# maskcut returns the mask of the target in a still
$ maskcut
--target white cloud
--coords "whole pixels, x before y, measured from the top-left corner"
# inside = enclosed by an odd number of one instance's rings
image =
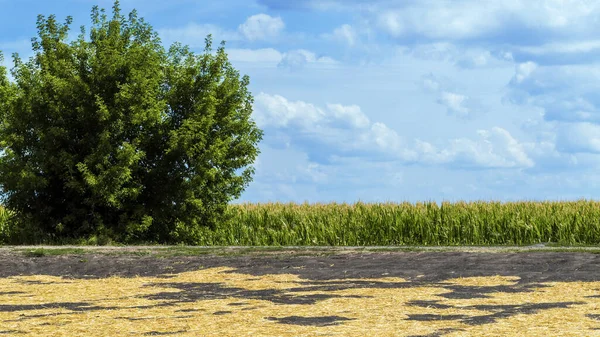
[[[328,111],[331,111],[334,117],[339,120],[345,121],[351,126],[357,128],[364,128],[369,126],[370,124],[369,118],[363,114],[359,106],[356,105],[344,106],[340,104],[327,104]]]
[[[359,158],[341,157],[334,158],[330,164],[322,164],[313,162],[307,153],[296,149],[278,150],[262,143],[259,158],[260,163],[257,167],[253,182],[244,195],[245,199],[265,201],[294,201],[301,202],[308,201],[312,202],[343,201],[353,202],[359,199],[364,200],[377,200],[384,201],[387,195],[371,193],[365,193],[365,189],[371,189],[377,186],[384,186],[388,190],[390,185],[395,186],[406,183],[406,177],[402,166],[395,163],[373,162]],[[339,191],[344,191],[343,195],[339,196]]]
[[[514,59],[512,53],[508,51],[495,49],[493,50],[484,49],[476,47],[468,47],[464,46],[460,47],[454,46],[452,53],[452,59],[457,66],[467,69],[490,68],[504,68],[514,63]]]
[[[420,59],[430,60],[434,60],[453,61],[462,51],[457,48],[454,44],[447,42],[435,42],[431,43],[422,43],[415,46],[401,46],[397,49],[401,54],[410,55],[416,57]]]
[[[343,25],[334,29],[332,36],[335,39],[343,42],[350,46],[354,46],[357,43],[358,37],[356,32],[352,26],[348,24],[343,24]]]
[[[531,106],[543,109],[545,121],[585,122],[600,123],[600,99],[597,94],[600,89],[600,67],[596,65],[570,65],[540,66],[532,62],[520,64],[515,68],[515,74],[508,84],[508,90],[504,98],[505,101],[518,105]]]
[[[292,148],[284,149],[277,149],[267,145],[262,147],[259,165],[255,165],[257,177],[264,182],[293,183],[299,182],[318,183],[326,182],[328,178],[328,173],[323,169],[323,165],[310,161],[307,154]],[[276,161],[276,164],[266,165],[262,165],[265,160],[272,162]]]
[[[537,44],[533,40],[527,45],[514,45],[509,47],[516,60],[520,62],[527,61],[533,61],[540,65],[554,65],[595,64],[600,57],[600,40],[596,39],[590,39],[588,35],[594,35],[591,33],[599,28],[593,29],[588,26],[589,34],[584,34],[580,37],[574,36],[569,36],[565,39],[563,36],[552,39],[544,38],[550,41],[543,44]]]
[[[239,32],[247,39],[251,41],[264,40],[269,40],[277,37],[285,27],[283,20],[279,17],[272,17],[266,14],[259,14],[248,17],[245,22],[238,27]]]
[[[557,138],[557,147],[560,151],[574,153],[581,152],[600,153],[600,126],[593,124],[584,122],[582,123],[560,123],[558,127]]]
[[[471,113],[470,109],[465,106],[465,105],[469,98],[468,96],[463,95],[451,92],[444,91],[440,93],[440,97],[437,102],[443,105],[448,109],[449,113],[458,117],[463,118],[469,117]]]
[[[504,51],[500,53],[501,58],[504,60],[512,62],[514,61],[514,58],[513,53],[505,51]]]
[[[409,55],[422,60],[434,60],[447,62],[455,65],[460,68],[467,69],[498,68],[504,68],[513,64],[513,60],[511,52],[497,49],[490,50],[489,47],[484,48],[477,46],[461,45],[448,42],[422,42],[415,45],[397,47],[397,51],[401,54],[405,55]]]
[[[600,161],[596,159],[588,158],[574,154],[561,152],[557,149],[555,141],[542,141],[538,142],[523,143],[523,146],[528,156],[534,160],[536,165],[531,171],[540,172],[547,172],[558,171],[567,169],[572,170],[589,168],[590,166],[597,165]]]
[[[435,94],[437,103],[446,107],[447,113],[449,115],[464,119],[470,118],[474,116],[474,112],[478,107],[478,103],[473,101],[469,96],[456,92],[456,89],[452,89],[452,86],[447,79],[442,79],[437,77],[432,74],[429,74],[422,77],[422,84],[426,91]]]
[[[563,41],[546,43],[541,45],[533,46],[518,46],[514,47],[517,51],[526,53],[534,55],[539,55],[559,53],[564,53],[568,54],[575,53],[585,53],[593,51],[600,49],[600,40],[583,40],[581,41]]]
[[[372,124],[370,130],[360,136],[361,143],[370,147],[378,148],[378,149],[393,155],[401,155],[402,147],[401,149],[402,142],[401,138],[395,130],[391,129],[383,123],[377,122]]]
[[[544,114],[542,113],[535,118],[526,120],[521,127],[524,132],[531,135],[535,135],[535,142],[525,142],[523,145],[528,156],[534,160],[536,164],[535,168],[533,169],[536,173],[566,171],[580,171],[600,166],[600,156],[595,151],[594,138],[599,138],[597,134],[598,127],[593,124],[587,123],[574,123],[559,121],[548,121],[544,120]]]
[[[269,95],[262,92],[255,96],[254,117],[258,126],[263,127],[271,127],[278,128],[295,126],[309,128],[316,124],[320,123],[326,119],[327,115],[325,111],[317,107],[312,104],[301,101],[289,101],[284,97],[277,95]]]
[[[319,10],[353,11],[369,17],[385,33],[397,38],[420,36],[431,39],[472,39],[489,37],[510,39],[518,41],[524,38],[518,32],[528,29],[534,33],[541,32],[561,36],[568,31],[570,36],[585,35],[600,25],[597,19],[600,12],[600,3],[593,1],[565,0],[532,0],[486,1],[469,0],[439,1],[428,0],[416,1],[400,1],[378,0],[363,1],[335,0],[311,0],[309,1],[300,1],[304,6]]]
[[[287,127],[297,127],[309,129],[319,126],[331,125],[338,128],[364,129],[369,127],[370,123],[368,118],[357,105],[326,104],[326,109],[321,108],[309,103],[302,101],[291,101],[279,95],[270,95],[262,92],[255,96],[254,114],[253,116],[259,126],[264,127],[284,128]]]
[[[163,28],[157,30],[163,42],[170,44],[174,42],[180,42],[193,48],[204,46],[207,35],[211,34],[214,42],[219,42],[223,40],[228,42],[246,39],[250,41],[265,40],[276,38],[284,28],[284,24],[282,19],[278,17],[274,17],[264,14],[258,14],[250,17],[243,23],[239,26],[237,31],[229,30],[213,24],[204,24],[190,23],[183,27],[177,28]]]
[[[595,104],[583,97],[570,97],[572,98],[567,98],[548,101],[546,104],[542,103],[545,109],[545,116],[547,120],[579,121],[600,122],[600,112],[596,105],[598,102]]]
[[[440,2],[434,7],[424,2],[403,8],[380,10],[376,15],[377,25],[385,32],[394,37],[401,37],[415,34],[437,39],[458,39],[473,38],[491,31],[498,29],[502,22],[500,17],[493,15],[498,13],[499,6],[488,2],[484,3],[459,1],[450,3]],[[490,6],[495,8],[490,10]]]
[[[441,86],[437,79],[431,74],[423,77],[423,86],[426,90],[430,91],[435,92],[439,91]]]
[[[524,168],[531,167],[535,164],[526,154],[524,146],[515,139],[511,135],[507,130],[499,127],[495,127],[490,130],[477,130],[481,139],[475,140],[464,138],[460,138],[452,140],[447,148],[438,151],[432,144],[420,140],[416,140],[416,147],[420,157],[419,161],[435,164],[449,164],[456,167],[465,168]]]
[[[272,48],[252,49],[231,48],[226,50],[229,60],[236,62],[244,62],[269,65],[269,66],[278,67],[291,70],[300,70],[308,65],[320,67],[329,67],[340,64],[335,60],[326,56],[318,56],[314,53],[310,51],[302,49],[298,50],[294,50],[284,53]]]
[[[458,65],[464,68],[475,68],[484,67],[488,65],[493,58],[490,52],[486,50],[487,51],[481,51],[466,53],[460,57],[460,58],[457,62]]]
[[[294,50],[284,53],[280,62],[278,65],[279,67],[284,68],[291,70],[299,70],[303,68],[308,64],[327,66],[331,66],[337,64],[337,61],[331,58],[326,56],[322,56],[318,57],[315,53],[302,49],[297,49],[299,50]]]
[[[326,109],[303,101],[291,101],[279,95],[272,95],[261,93],[255,96],[254,112],[253,116],[258,126],[267,130],[268,134],[276,135],[276,130],[285,130],[290,138],[289,142],[297,144],[307,142],[311,144],[306,150],[316,152],[329,152],[327,156],[338,153],[349,155],[360,153],[374,157],[380,156],[407,157],[401,146],[402,142],[400,135],[382,123],[370,123],[369,119],[357,105],[326,104]],[[272,139],[272,141],[279,143],[281,139]]]
[[[497,154],[501,157],[503,157],[512,163],[508,165],[531,167],[534,163],[527,155],[522,144],[517,141],[506,129],[495,127],[490,130],[482,130],[478,131],[485,143],[493,146],[497,146],[495,149]]]
[[[537,64],[533,62],[524,62],[526,63],[521,63],[516,65],[516,69],[515,74],[512,80],[515,83],[521,83],[531,75],[537,68]]]
[[[452,167],[467,168],[522,168],[531,167],[535,164],[528,156],[523,145],[514,138],[504,129],[495,127],[490,130],[478,130],[479,139],[475,140],[461,138],[450,140],[448,144],[439,150],[431,144],[417,139],[412,147],[393,129],[380,122],[370,123],[368,118],[357,105],[344,106],[339,104],[328,104],[326,109],[301,101],[290,101],[281,96],[262,93],[256,96],[254,117],[260,127],[266,129],[268,133],[278,129],[285,129],[290,137],[291,147],[307,141],[311,144],[304,150],[321,153],[325,152],[327,156],[335,155],[376,157],[380,160],[398,160],[415,163],[448,165]],[[277,144],[282,140],[276,139]]]

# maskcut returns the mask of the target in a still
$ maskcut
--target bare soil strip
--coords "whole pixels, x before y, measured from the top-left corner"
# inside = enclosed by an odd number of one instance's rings
[[[103,252],[119,251],[123,252],[153,250],[151,251],[186,249],[200,251],[229,251],[227,252],[241,251],[245,252],[252,251],[299,251],[320,252],[324,251],[339,252],[354,252],[409,251],[450,251],[473,252],[517,252],[540,251],[583,251],[600,252],[600,246],[562,246],[552,243],[543,243],[539,244],[518,246],[186,246],[178,245],[174,246],[162,245],[145,245],[123,246],[108,245],[104,246],[46,245],[30,245],[8,246],[0,246],[0,252],[7,251],[34,249],[78,249],[86,251]]]
[[[74,254],[27,256],[25,247],[0,249],[0,336],[150,336],[154,335],[185,336],[418,336],[600,336],[600,255],[580,252],[462,252],[458,251],[382,252],[355,251],[299,253],[292,249],[271,253],[267,251],[229,255],[195,254],[176,256],[160,254],[139,255],[153,247],[113,254],[90,251]]]

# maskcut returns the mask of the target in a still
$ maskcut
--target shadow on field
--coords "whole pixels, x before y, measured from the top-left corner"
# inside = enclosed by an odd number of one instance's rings
[[[321,256],[292,256],[288,255],[254,256],[186,256],[170,257],[86,255],[85,262],[77,255],[29,257],[20,255],[0,256],[0,278],[20,276],[13,281],[26,287],[51,286],[61,283],[22,279],[26,275],[46,275],[59,276],[66,280],[90,280],[116,276],[127,278],[139,276],[156,278],[153,282],[140,285],[143,292],[129,297],[145,301],[148,305],[126,306],[104,306],[94,301],[33,304],[0,304],[0,313],[21,313],[18,317],[4,322],[16,322],[49,316],[68,315],[96,311],[131,309],[172,308],[167,318],[173,320],[195,319],[200,315],[217,317],[233,317],[245,312],[255,312],[259,315],[266,306],[300,306],[300,314],[275,316],[265,314],[261,318],[274,324],[315,327],[329,327],[342,326],[357,320],[350,310],[348,315],[310,315],[310,307],[326,301],[377,300],[372,294],[395,290],[429,289],[431,295],[423,299],[406,301],[402,305],[405,311],[402,320],[416,322],[446,322],[463,324],[446,326],[428,335],[412,335],[421,337],[441,336],[461,330],[465,325],[473,327],[495,323],[519,315],[535,315],[548,310],[563,309],[567,310],[590,303],[582,301],[569,301],[556,297],[551,301],[539,301],[535,303],[485,302],[489,299],[508,298],[527,298],[526,295],[552,288],[552,282],[598,282],[600,278],[600,254],[540,252],[507,254],[497,253],[428,252],[422,253],[394,252]],[[177,275],[184,272],[208,270],[218,267],[228,267],[219,273],[227,281],[229,274],[236,278],[237,286],[214,280],[210,282],[193,282],[178,280]],[[224,307],[210,311],[203,309],[185,308],[185,305],[217,300],[225,301]],[[270,286],[263,288],[245,288],[244,281],[259,282],[266,276],[271,277]],[[111,319],[130,321],[151,321],[153,317],[139,317],[123,315]],[[29,294],[24,291],[0,291],[0,296],[23,297]],[[184,330],[171,332],[149,331],[143,335],[176,335]],[[584,316],[593,321],[600,321],[600,314],[589,312]],[[583,300],[597,301],[599,294],[587,293]],[[26,312],[55,309],[62,311],[42,314]],[[0,330],[0,335],[18,334],[19,330]],[[277,275],[298,276],[287,281],[273,277]],[[470,301],[468,305],[456,305],[458,299]],[[498,279],[490,283],[485,277]]]

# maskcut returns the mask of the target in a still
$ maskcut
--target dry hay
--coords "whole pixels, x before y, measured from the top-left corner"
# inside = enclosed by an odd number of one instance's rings
[[[148,336],[156,335],[177,336],[449,336],[600,336],[600,313],[599,282],[558,282],[539,284],[519,284],[519,277],[476,277],[451,279],[440,283],[417,283],[398,278],[354,279],[310,281],[291,274],[256,276],[237,273],[231,268],[211,268],[160,277],[150,277],[91,279],[73,279],[49,276],[19,276],[0,279],[0,335],[31,336]]]

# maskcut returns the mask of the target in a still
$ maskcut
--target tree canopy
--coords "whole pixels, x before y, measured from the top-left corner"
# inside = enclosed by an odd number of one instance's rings
[[[249,77],[240,75],[228,60],[223,43],[213,52],[210,34],[203,54],[196,54],[187,47],[177,43],[165,50],[156,32],[134,11],[124,17],[116,0],[110,17],[96,6],[91,13],[92,24],[88,35],[84,26],[76,40],[68,41],[72,17],[60,24],[53,15],[37,17],[38,37],[32,39],[34,56],[25,62],[13,54],[12,81],[5,68],[0,68],[0,180],[5,206],[15,213],[15,229],[51,238],[104,235],[120,241],[193,242],[195,233],[201,226],[213,226],[221,220],[228,203],[239,196],[251,181],[262,133],[251,118],[253,98],[248,89]]]

